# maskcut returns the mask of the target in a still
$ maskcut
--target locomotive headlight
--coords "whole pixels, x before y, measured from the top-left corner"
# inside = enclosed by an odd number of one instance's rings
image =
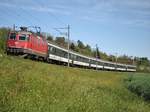
[[[19,42],[15,42],[16,46],[18,43]]]

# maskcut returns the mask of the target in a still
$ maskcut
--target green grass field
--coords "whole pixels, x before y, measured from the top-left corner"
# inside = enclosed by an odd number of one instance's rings
[[[98,71],[90,70],[75,68],[69,68],[62,66],[53,65],[41,62],[37,62],[29,60],[25,60],[17,57],[0,56],[0,112],[150,112],[150,103],[145,101],[142,97],[139,97],[135,94],[129,91],[125,86],[124,79],[128,77],[131,73],[108,72],[104,71]]]

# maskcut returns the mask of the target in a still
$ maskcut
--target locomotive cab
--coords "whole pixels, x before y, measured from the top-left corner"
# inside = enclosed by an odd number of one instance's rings
[[[16,41],[16,32],[11,32],[8,37],[7,40],[7,46],[11,47],[12,46],[13,48]]]
[[[18,31],[20,32],[10,32],[10,33],[7,39],[7,52],[9,53],[20,54],[24,54],[25,53],[28,46],[29,38],[30,38],[30,34],[28,32],[22,31]]]
[[[46,39],[43,37],[41,36],[43,35],[37,35],[39,34],[29,31],[27,31],[27,27],[20,27],[21,30],[19,31],[14,31],[10,32],[7,40],[7,53],[20,55],[32,57],[46,59],[47,57],[47,52],[48,47]]]

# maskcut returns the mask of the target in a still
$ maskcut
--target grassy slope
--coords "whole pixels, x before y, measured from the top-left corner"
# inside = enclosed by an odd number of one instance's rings
[[[123,83],[123,79],[126,77],[127,73],[106,72],[90,70],[86,70],[74,68],[69,68],[61,66],[52,65],[44,63],[21,59],[16,59],[19,57],[0,57],[0,112],[6,111],[19,112],[79,112],[137,112],[148,112],[150,109],[150,104],[144,101],[126,89]]]

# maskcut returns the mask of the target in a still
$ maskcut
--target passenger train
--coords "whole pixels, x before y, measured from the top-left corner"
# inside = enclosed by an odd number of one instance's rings
[[[83,55],[69,50],[69,61],[68,59],[68,50],[64,48],[58,46],[51,43],[48,43],[45,38],[41,37],[43,36],[26,30],[28,29],[24,27],[21,27],[21,30],[17,31],[11,31],[9,34],[7,41],[7,53],[20,54],[34,58],[42,59],[48,62],[50,62],[62,64],[66,64],[69,62],[70,66],[75,66],[87,68],[91,68],[99,70],[103,70],[120,71],[135,72],[136,70],[136,66],[112,62],[106,61],[99,59],[94,58],[86,56]]]

